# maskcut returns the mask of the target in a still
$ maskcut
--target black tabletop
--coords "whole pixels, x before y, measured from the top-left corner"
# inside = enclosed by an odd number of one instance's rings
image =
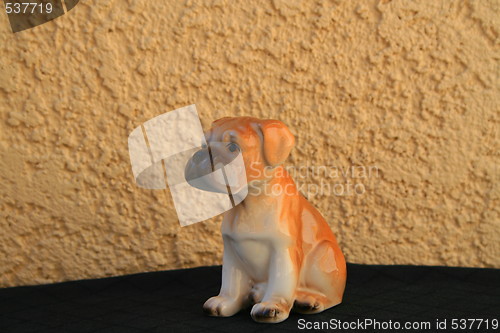
[[[76,281],[49,285],[0,289],[0,332],[121,332],[258,332],[303,331],[307,328],[318,328],[324,331],[343,331],[342,328],[354,328],[367,332],[398,326],[403,330],[407,324],[420,327],[413,332],[424,331],[433,332],[464,328],[468,331],[492,331],[500,318],[500,269],[459,268],[414,266],[376,266],[348,264],[348,281],[343,303],[322,313],[314,315],[301,315],[293,313],[285,322],[278,324],[261,324],[253,322],[248,308],[229,318],[215,318],[204,316],[202,306],[206,299],[218,293],[221,279],[221,266],[138,274],[112,278]]]

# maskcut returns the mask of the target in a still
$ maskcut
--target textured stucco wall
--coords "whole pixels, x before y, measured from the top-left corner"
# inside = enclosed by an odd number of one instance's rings
[[[464,1],[440,0],[402,1],[206,1],[90,0],[81,2],[73,11],[47,24],[16,34],[11,33],[6,14],[0,16],[0,286],[24,285],[221,263],[220,217],[184,228],[179,227],[169,191],[143,190],[134,185],[126,143],[129,132],[144,121],[169,110],[196,102],[205,128],[212,120],[227,115],[248,115],[277,118],[288,124],[298,140],[287,165],[298,166],[329,166],[330,174],[310,175],[301,181],[308,185],[324,183],[363,184],[364,194],[330,193],[309,196],[329,222],[350,262],[376,264],[413,264],[500,267],[499,173],[499,34],[500,0]],[[372,167],[370,175],[341,175],[352,166]]]

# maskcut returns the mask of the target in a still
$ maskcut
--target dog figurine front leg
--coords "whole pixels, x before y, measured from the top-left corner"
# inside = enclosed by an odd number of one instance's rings
[[[258,322],[278,323],[287,319],[294,301],[296,287],[298,282],[297,280],[298,272],[296,272],[291,257],[291,250],[285,247],[278,246],[273,248],[273,253],[270,261],[269,274],[266,292],[261,302],[254,305],[251,311],[251,315],[254,320]]]
[[[213,316],[227,317],[235,314],[248,305],[248,296],[250,289],[250,279],[243,269],[241,269],[238,259],[234,257],[234,253],[229,240],[224,239],[223,269],[222,272],[222,283],[219,295],[212,297],[205,302],[203,309],[206,314]]]

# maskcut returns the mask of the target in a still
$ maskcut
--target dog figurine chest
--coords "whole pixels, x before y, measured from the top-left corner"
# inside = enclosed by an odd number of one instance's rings
[[[226,262],[230,260],[234,260],[244,268],[249,277],[256,282],[264,282],[268,280],[271,255],[276,243],[286,241],[284,234],[278,230],[276,221],[278,217],[275,210],[267,209],[266,205],[262,205],[256,210],[252,202],[248,202],[244,205],[240,205],[229,211],[224,216],[221,229],[224,243],[225,251],[231,251],[231,259],[226,258]]]

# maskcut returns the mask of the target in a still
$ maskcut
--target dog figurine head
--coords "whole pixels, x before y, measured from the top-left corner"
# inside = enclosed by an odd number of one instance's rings
[[[295,143],[294,136],[283,122],[270,119],[265,120],[249,117],[224,117],[213,122],[212,127],[206,132],[205,137],[207,144],[202,146],[201,150],[197,151],[188,162],[185,169],[185,179],[193,186],[205,190],[216,192],[224,192],[226,188],[224,182],[211,181],[209,185],[206,180],[200,182],[196,180],[231,162],[237,155],[241,153],[245,168],[246,182],[251,183],[255,181],[265,180],[267,172],[266,171],[282,164],[288,157]],[[239,183],[244,183],[243,179]]]

